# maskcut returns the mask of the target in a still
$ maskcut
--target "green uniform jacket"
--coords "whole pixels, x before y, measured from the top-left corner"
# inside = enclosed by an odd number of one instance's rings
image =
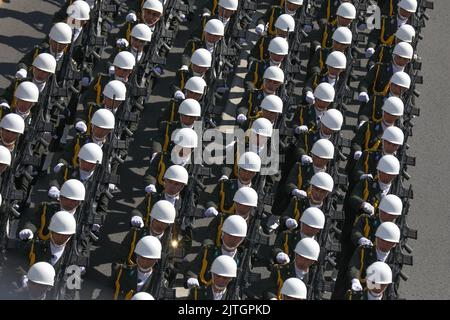
[[[353,244],[358,247],[358,240],[363,237],[364,237],[370,240],[374,243],[375,241],[375,234],[376,230],[381,223],[377,215],[373,215],[371,216],[367,214],[362,214],[358,217],[357,217],[353,226],[352,235],[351,234]]]

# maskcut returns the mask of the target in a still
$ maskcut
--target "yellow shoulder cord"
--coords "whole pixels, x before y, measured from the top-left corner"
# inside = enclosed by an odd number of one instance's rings
[[[170,124],[168,121],[166,124],[165,133],[165,135],[163,147],[163,152],[166,152],[169,145],[169,141],[171,140],[169,136],[169,132]]]
[[[128,24],[126,34],[126,38],[128,42],[130,42],[131,34],[131,24],[129,21]]]
[[[134,290],[130,290],[125,297],[125,300],[129,300],[133,297],[134,293]]]
[[[194,287],[194,300],[198,300],[198,291],[197,287]]]
[[[176,104],[175,101],[172,101],[171,107],[169,108],[171,108],[170,117],[169,121],[173,121],[175,116],[175,108]]]
[[[16,100],[15,93],[17,88],[19,84],[19,81],[16,80],[15,83],[14,88],[13,99],[12,97],[11,107],[15,107],[15,106],[17,102],[17,98]],[[1,119],[3,116],[3,115],[2,113],[0,116]],[[1,111],[3,114],[3,109],[1,109]]]
[[[115,282],[115,290],[113,299],[116,300],[118,299],[118,296],[120,292],[120,280],[122,275],[123,269],[122,265],[120,268],[120,270],[118,276]]]
[[[146,211],[145,223],[145,226],[149,226],[150,222],[150,215],[153,204],[152,203],[152,198],[151,194],[148,194],[146,198],[147,202]]]
[[[253,105],[252,101],[253,97],[253,92],[249,92],[248,105],[247,117],[250,117],[252,111]]]
[[[237,147],[236,145],[235,153],[234,164],[233,168],[233,172],[236,178],[237,177],[238,177],[239,170],[238,166],[239,152]]]
[[[81,139],[79,135],[77,135],[76,140],[76,142],[74,148],[74,152],[72,160],[72,164],[73,168],[77,168],[78,166],[78,154],[80,150],[81,147],[80,142]]]
[[[369,148],[369,144],[371,136],[370,127],[370,123],[367,123],[367,126],[364,139],[365,139],[364,142],[364,150],[368,149]]]
[[[280,301],[281,299],[281,289],[283,285],[283,281],[284,282],[281,276],[281,272],[279,267],[277,267],[278,271],[277,269],[277,279],[278,291],[277,296]]]
[[[369,236],[370,230],[370,226],[368,221],[368,217],[366,217],[365,220],[365,224],[363,232],[364,233],[364,237],[368,238]]]
[[[305,149],[304,149],[307,154],[309,151],[309,147],[307,138],[309,137],[305,134],[304,137],[304,141]]]
[[[368,173],[369,167],[368,162],[370,157],[370,153],[368,151],[366,154],[366,157],[364,161],[364,172],[367,173]]]
[[[38,233],[39,238],[44,241],[49,239],[50,237],[50,232],[48,232],[45,236],[43,233],[44,227],[45,229],[46,219],[47,205],[45,202],[42,208],[42,212],[40,220],[40,227]]]
[[[316,88],[318,84],[318,80],[319,74],[315,74],[314,77],[314,79],[312,85],[312,89],[315,90],[315,88]]]
[[[217,0],[213,0],[213,5],[211,13],[211,16],[214,16],[216,13],[218,2]]]
[[[364,248],[361,248],[360,266],[360,279],[359,279],[362,283],[362,279],[365,277],[362,276],[364,268],[364,264],[365,250]]]
[[[326,23],[324,31],[322,38],[322,48],[325,48],[326,47],[326,43],[328,38],[328,27],[329,25],[327,21],[327,25]]]
[[[92,105],[89,106],[88,115],[88,119],[87,130],[86,132],[89,136],[91,132],[91,123],[93,107]]]
[[[379,58],[377,62],[380,63],[382,63],[384,55],[385,46],[381,46],[380,51],[380,53]]]
[[[68,180],[68,172],[69,170],[67,166],[66,165],[64,172],[64,178],[63,176],[64,182]]]
[[[259,79],[258,72],[259,62],[257,61],[256,60],[255,65],[254,78],[252,82],[256,87],[256,85]]]
[[[268,34],[272,36],[275,35],[274,24],[275,14],[275,10],[274,8],[270,9],[272,10],[269,20],[268,25]]]
[[[368,184],[368,180],[365,180],[364,185],[363,196],[363,200],[366,201],[367,201],[369,195]]]
[[[321,71],[323,67],[324,66],[323,59],[323,50],[321,47],[319,50],[319,66]]]
[[[209,248],[205,247],[202,259],[202,265],[199,276],[201,282],[207,286],[212,283],[212,279],[209,281],[206,280],[205,277],[206,272],[208,263],[207,258],[208,249]]]
[[[128,256],[127,261],[129,265],[133,265],[135,263],[132,260],[132,258],[134,251],[136,243],[137,235],[137,230],[133,230],[132,239],[130,246],[130,250]]]
[[[298,165],[297,185],[297,188],[300,189],[302,188],[302,182],[303,184],[302,177],[302,167],[300,162]]]
[[[192,49],[191,54],[193,54],[195,52],[196,48],[196,46],[195,42],[192,42]],[[202,33],[202,39],[203,41],[203,37],[204,37]]]
[[[380,119],[376,118],[376,104],[378,96],[376,95],[373,96],[372,111],[372,121],[380,121],[381,119],[381,117],[379,118]]]
[[[180,75],[180,89],[181,91],[184,90],[185,83],[185,79],[183,70],[181,70]]]
[[[29,266],[31,267],[35,262],[35,254],[34,250],[35,246],[35,241],[33,238],[32,243],[29,254]]]
[[[261,37],[261,42],[259,48],[259,54],[260,52],[259,56],[260,54],[259,60],[263,60],[264,58],[264,46],[265,38],[263,37]]]
[[[375,76],[375,80],[374,78],[372,89],[375,94],[376,90],[376,86],[378,79],[381,66],[381,64],[379,64],[375,67],[377,67],[376,75]]]
[[[289,236],[287,232],[285,232],[285,239],[284,243],[283,248],[285,254],[289,254]]]
[[[159,164],[158,165],[158,184],[159,182],[160,186],[164,186],[164,182],[163,178],[166,170],[166,166],[164,162],[164,153],[162,153]]]
[[[94,87],[95,91],[96,89],[96,103],[98,106],[101,102],[101,97],[102,91],[101,80],[102,76],[100,74],[99,77],[95,86]]]
[[[223,214],[222,216],[221,214],[220,221],[217,231],[216,240],[216,246],[219,247],[221,246],[221,237],[222,229],[224,218]]]
[[[303,113],[304,109],[305,108],[301,107],[299,117],[299,124],[300,126],[304,124]]]
[[[330,21],[331,15],[331,0],[328,0],[327,7],[326,15],[327,21],[328,22]]]
[[[385,26],[386,22],[386,18],[382,18],[382,23],[380,35],[380,42],[383,44],[388,45],[392,45],[394,40],[395,34],[394,34],[390,36],[386,39],[385,38],[385,31],[386,27]]]
[[[393,14],[393,0],[390,0],[390,4],[389,15],[392,16]]]

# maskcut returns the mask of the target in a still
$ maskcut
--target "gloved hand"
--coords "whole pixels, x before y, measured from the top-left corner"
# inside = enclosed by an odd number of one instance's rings
[[[148,193],[156,193],[157,191],[155,185],[151,184],[149,184],[149,185],[145,187],[145,192]]]
[[[83,122],[85,121],[78,121],[75,125],[76,130],[81,133],[85,133],[87,131],[87,127],[86,123]]]
[[[141,217],[137,216],[133,216],[131,219],[131,225],[136,228],[142,228],[144,225],[143,219]]]
[[[82,276],[83,275],[86,273],[86,268],[87,267],[83,266],[78,267],[80,268],[80,272]]]
[[[204,217],[214,217],[218,215],[218,211],[213,207],[211,207],[207,208],[204,212]]]
[[[309,130],[307,126],[305,125],[300,125],[302,126],[298,126],[294,129],[296,134],[298,134],[307,133]]]
[[[187,71],[189,70],[187,65],[182,65],[180,69],[178,70],[182,70]]]
[[[309,91],[307,91],[306,95],[306,99],[307,103],[312,104],[314,104],[315,100],[315,98],[313,92]]]
[[[185,100],[185,96],[183,92],[181,90],[177,90],[174,94],[174,99],[177,100]]]
[[[29,229],[24,229],[19,232],[19,238],[22,240],[29,240],[33,239],[33,232]]]
[[[276,257],[276,261],[280,264],[287,264],[291,261],[290,260],[289,256],[285,253],[283,252],[279,252],[281,253],[278,253]]]
[[[358,96],[358,101],[366,103],[369,101],[369,97],[367,93],[365,92],[360,92]]]
[[[311,157],[307,155],[302,155],[301,159],[301,163],[304,165],[307,164],[311,164],[313,162],[312,157]]]
[[[375,52],[375,49],[373,48],[367,48],[365,52],[365,56],[366,58],[370,58]]]
[[[367,202],[363,202],[362,206],[361,207],[364,212],[368,214],[373,215],[374,213],[374,208],[371,204]]]
[[[118,187],[114,184],[109,183],[108,186],[109,191],[115,191],[117,188]]]
[[[352,278],[351,285],[351,289],[354,291],[362,291],[363,289],[361,284],[359,280],[355,278],[353,280]]]
[[[200,287],[200,285],[198,279],[194,278],[190,278],[187,280],[187,284],[188,288],[199,287]]]
[[[245,123],[243,122],[247,121],[247,119],[246,115],[242,114],[239,114],[236,119],[236,121],[240,124]]]
[[[93,224],[91,228],[91,231],[96,232],[98,232],[100,229],[102,227],[98,224]]]
[[[21,279],[21,288],[25,288],[28,287],[28,280],[29,280],[27,276],[28,275],[23,275]]]
[[[152,71],[156,73],[158,76],[162,76],[164,72],[163,73],[163,69],[159,66],[157,66],[153,68]]]
[[[255,33],[256,32],[258,36],[260,36],[264,33],[265,29],[265,28],[264,24],[258,24],[255,29]]]
[[[49,197],[54,199],[58,199],[60,195],[60,191],[57,187],[53,186],[49,188],[48,195]]]
[[[371,174],[363,174],[360,176],[360,180],[373,180],[373,175]]]
[[[81,81],[80,82],[81,86],[86,87],[88,87],[90,83],[90,78],[88,77],[83,77]]]
[[[287,219],[285,223],[287,228],[291,230],[292,229],[294,229],[298,227],[298,224],[296,220],[291,218],[290,218],[288,219]]]
[[[358,244],[361,246],[373,246],[373,245],[372,241],[364,237],[362,237],[358,240]]]
[[[10,105],[6,102],[2,102],[1,104],[0,102],[0,106],[4,107],[2,108],[10,109]]]
[[[361,156],[362,155],[362,151],[355,151],[354,155],[353,156],[354,160],[358,160]]]
[[[130,12],[132,13],[127,14],[126,19],[127,22],[135,22],[137,21],[137,17],[135,13],[134,12]]]
[[[109,67],[108,72],[110,76],[114,75],[115,73],[115,68],[113,65]]]
[[[305,198],[307,197],[307,193],[303,190],[297,189],[295,189],[292,191],[292,195],[297,197],[300,198]]]
[[[27,71],[24,69],[19,69],[16,73],[15,77],[17,78],[15,79],[23,79],[27,77]]]
[[[64,165],[64,163],[58,163],[53,169],[54,173],[59,173]]]
[[[313,27],[312,25],[306,24],[303,26],[303,30],[307,33],[310,33],[312,31]]]
[[[124,38],[119,38],[116,42],[116,46],[120,48],[127,48],[129,46],[129,42]]]
[[[219,179],[218,181],[227,180],[229,179],[229,177],[225,175],[222,175]]]

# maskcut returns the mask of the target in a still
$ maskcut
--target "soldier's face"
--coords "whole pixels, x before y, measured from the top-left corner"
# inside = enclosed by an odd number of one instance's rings
[[[340,69],[329,66],[326,67],[328,67],[328,71],[329,75],[336,78],[341,74],[344,69]]]
[[[311,185],[311,197],[314,202],[321,203],[325,199],[329,192],[323,189],[317,187],[313,185]]]
[[[400,118],[397,116],[395,116],[384,111],[383,112],[383,121],[388,125],[392,125]]]
[[[399,55],[394,55],[393,59],[394,59],[395,64],[400,67],[405,67],[410,61],[410,59],[398,56]]]
[[[81,159],[79,159],[79,165],[81,170],[83,171],[90,172],[94,170],[96,166],[96,164],[95,163],[91,163]]]
[[[316,167],[321,169],[326,168],[327,165],[329,161],[328,159],[321,158],[313,154],[312,153],[313,165]]]
[[[218,14],[226,20],[227,20],[233,15],[234,11],[232,10],[226,9],[220,6],[219,7]]]
[[[379,179],[382,183],[387,184],[391,183],[396,176],[397,175],[388,174],[384,172],[380,171],[378,171],[378,175]]]
[[[8,167],[8,165],[3,163],[0,163],[0,174],[4,172]]]
[[[208,68],[209,67],[202,67],[195,64],[192,64],[191,67],[193,72],[199,74],[203,75],[207,72]]]
[[[349,45],[340,43],[336,41],[333,41],[333,47],[335,51],[339,51],[344,53],[346,49],[347,49]]]
[[[3,142],[8,145],[14,143],[17,139],[19,134],[8,130],[3,128],[1,130],[1,137]]]
[[[156,264],[157,260],[155,259],[146,258],[138,255],[136,263],[137,263],[139,269],[141,269],[141,271],[148,271]]]
[[[166,178],[164,186],[165,188],[165,193],[170,194],[168,195],[174,196],[178,195],[183,189],[185,185],[183,183],[167,179]]]
[[[31,298],[34,299],[38,299],[44,296],[44,295],[47,291],[51,289],[51,286],[49,286],[41,284],[36,283],[30,280],[29,280],[27,284],[28,286],[28,290]]]
[[[138,39],[134,37],[131,37],[131,45],[136,51],[141,52],[142,52],[144,47],[146,43],[146,41]]]
[[[204,32],[205,37],[205,41],[209,43],[215,43],[219,41],[222,37],[223,36],[218,35],[214,35],[207,32]]]
[[[396,243],[383,240],[383,239],[377,237],[376,240],[376,245],[377,249],[378,249],[383,252],[388,252],[393,249],[396,245]]]
[[[231,277],[227,277],[221,276],[214,274],[212,274],[212,280],[213,284],[217,289],[221,290],[225,289],[232,280],[232,278]]]
[[[285,31],[281,29],[277,28],[276,29],[276,35],[279,37],[285,38],[286,39],[288,37],[289,33],[288,31]]]
[[[223,233],[222,235],[222,239],[224,246],[230,250],[234,250],[236,248],[241,244],[244,239],[243,237],[238,237],[230,235],[226,233]]]
[[[193,99],[197,101],[200,101],[203,95],[204,94],[194,92],[189,90],[186,90],[186,98],[189,99]]]
[[[180,114],[180,119],[181,123],[185,125],[186,126],[192,126],[197,119],[197,117],[193,116],[191,116]]]
[[[399,15],[404,19],[408,19],[412,14],[411,12],[407,11],[404,9],[399,7]]]
[[[57,246],[61,246],[67,243],[71,237],[71,235],[60,234],[55,232],[51,231],[51,241]]]
[[[390,214],[387,213],[381,210],[379,210],[379,218],[381,222],[395,222],[397,216]]]
[[[281,85],[281,82],[276,81],[269,79],[264,79],[264,83],[263,88],[265,92],[265,93],[270,94],[275,94],[275,93]]]
[[[320,129],[321,128],[320,130],[323,132],[321,133],[327,136],[332,135],[335,131],[331,129],[330,129],[324,125],[323,124],[322,122]]]
[[[393,95],[397,97],[401,97],[403,94],[407,89],[408,88],[402,87],[396,84],[391,82],[390,85],[390,90]]]
[[[255,176],[256,174],[256,172],[249,171],[242,168],[239,168],[239,179],[241,183],[245,184],[249,184]]]
[[[39,82],[43,82],[47,81],[51,74],[50,73],[37,68],[33,66],[33,75],[34,79],[38,81]]]
[[[104,99],[104,107],[109,110],[112,111],[116,109],[121,105],[122,101],[120,101],[114,100],[105,96]]]
[[[384,292],[388,286],[388,284],[378,284],[373,282],[369,280],[370,281],[366,281],[368,289],[373,293],[376,295],[378,295]]]
[[[295,264],[297,268],[304,271],[308,271],[310,267],[314,264],[315,261],[296,254],[295,260]]]
[[[293,12],[300,8],[302,6],[288,1],[287,0],[286,5],[287,9],[292,12]]]
[[[319,233],[320,229],[312,227],[306,224],[302,223],[301,222],[301,227],[300,229],[302,233],[308,237],[313,237],[317,235]]]
[[[144,9],[142,15],[142,17],[145,23],[151,27],[155,25],[159,20],[161,16],[161,13],[158,12],[153,10],[148,9]]]
[[[81,201],[77,200],[70,199],[63,196],[60,196],[60,205],[62,209],[69,212],[75,209],[80,205]]]
[[[94,137],[100,140],[101,140],[105,139],[107,135],[111,132],[111,129],[107,129],[98,127],[94,125],[92,125],[92,130]]]
[[[330,105],[330,102],[328,102],[321,100],[317,98],[315,98],[315,106],[319,111],[323,111],[327,110]]]
[[[19,112],[23,113],[27,113],[33,107],[34,103],[32,102],[25,101],[20,99],[17,99],[16,105],[16,109],[20,111]]]
[[[348,19],[341,16],[337,16],[337,25],[340,26],[349,27],[353,20],[352,19]]]
[[[396,144],[394,144],[386,140],[383,140],[383,150],[385,154],[389,154],[391,155],[395,153],[399,148],[400,146]]]
[[[279,64],[284,60],[285,56],[286,55],[281,55],[270,52],[269,57],[270,55],[270,60],[277,64]]]
[[[236,209],[236,213],[245,218],[246,217],[249,215],[253,207],[245,205],[235,202]]]
[[[262,112],[262,117],[268,119],[271,123],[275,123],[276,119],[277,119],[278,113],[277,113],[263,109]]]
[[[156,234],[161,234],[166,230],[169,225],[170,224],[165,223],[155,219],[152,219],[151,226],[151,230]]]
[[[115,76],[125,80],[126,81],[128,81],[128,78],[132,72],[132,70],[130,69],[123,69],[119,67],[115,66]]]
[[[54,53],[60,53],[64,51],[68,46],[68,44],[64,44],[54,41],[56,40],[50,39],[50,43],[51,51]]]

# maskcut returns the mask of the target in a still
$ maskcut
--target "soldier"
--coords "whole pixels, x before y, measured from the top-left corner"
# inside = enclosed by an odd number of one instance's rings
[[[363,292],[359,291],[349,291],[347,294],[347,300],[383,300],[383,295],[388,286],[392,283],[392,273],[391,269],[388,264],[378,261],[371,264],[367,269],[365,281],[366,284],[366,288]]]
[[[11,164],[11,152],[5,147],[1,145],[0,146],[0,179],[3,178],[3,173],[8,169]]]
[[[131,31],[130,37],[130,41],[124,38],[117,39],[116,44],[118,51],[124,50],[126,49],[134,55],[137,64],[147,62],[143,60],[147,46],[151,42],[152,36],[152,30],[147,24],[143,23],[139,23],[134,26]]]
[[[23,118],[19,115],[15,113],[11,113],[6,115],[1,119],[0,124],[0,145],[2,145],[12,152],[15,150],[16,144],[19,138],[19,135],[23,135],[25,128],[25,124]]]
[[[33,106],[39,101],[39,90],[37,86],[32,82],[28,81],[24,81],[19,84],[14,92],[14,96],[11,102],[12,108],[8,101],[4,100],[0,105],[2,107],[0,110],[0,118],[3,118],[7,113],[14,112],[22,116],[25,121],[32,111]]]
[[[281,294],[281,300],[306,300],[307,298],[307,290],[306,286],[303,281],[297,278],[293,277],[293,278],[286,279],[283,284],[280,292]]]
[[[318,15],[317,19],[318,19],[320,25],[323,25],[327,23],[331,23],[335,22],[337,18],[336,14],[338,9],[342,3],[347,2],[352,2],[348,0],[326,0],[321,6]]]
[[[193,52],[189,65],[182,65],[180,69],[176,72],[176,80],[174,84],[174,98],[177,100],[181,100],[185,99],[185,95],[183,93],[187,81],[193,76],[200,77],[203,79],[210,79],[207,75],[211,67],[212,59],[211,53],[207,50],[203,48],[199,48]]]
[[[228,30],[235,25],[234,20],[235,22],[235,14],[238,8],[238,0],[219,0],[217,6],[217,11],[215,7],[211,11],[205,8],[201,18],[200,26],[199,30],[193,32],[193,35],[200,38],[204,41],[204,35],[203,31],[207,21],[214,18],[219,20],[223,23],[225,30],[225,34],[228,34]]]
[[[14,291],[13,296],[15,299],[26,300],[48,300],[47,293],[53,288],[54,284],[55,275],[55,271],[52,265],[46,262],[39,262],[32,265],[28,271],[27,275],[24,275],[22,283],[22,287]]]
[[[280,15],[284,14],[288,14],[298,20],[301,10],[299,10],[303,4],[303,0],[285,0],[284,5],[274,5],[268,8],[264,15],[257,21],[257,25],[255,29],[256,32],[260,37],[266,30],[268,35],[275,36],[276,32],[276,28],[274,24],[277,20]],[[312,31],[309,28],[307,32]],[[280,3],[284,3],[281,0]]]
[[[189,298],[192,300],[222,300],[226,297],[226,293],[227,287],[232,280],[237,277],[237,266],[236,262],[232,257],[225,255],[219,255],[213,262],[210,269],[211,275],[211,281],[206,285],[199,288],[195,287],[191,290]]]
[[[254,111],[256,111],[256,115],[247,120],[247,115],[240,113],[236,118],[237,122],[244,131],[247,131],[252,125],[254,120],[259,118],[263,118],[268,119],[275,127],[277,120],[278,116],[283,113],[283,103],[282,99],[277,96],[273,94],[265,96],[260,105],[259,108],[255,106]],[[238,111],[244,111],[244,108],[239,108]],[[260,111],[257,110],[260,109]]]

